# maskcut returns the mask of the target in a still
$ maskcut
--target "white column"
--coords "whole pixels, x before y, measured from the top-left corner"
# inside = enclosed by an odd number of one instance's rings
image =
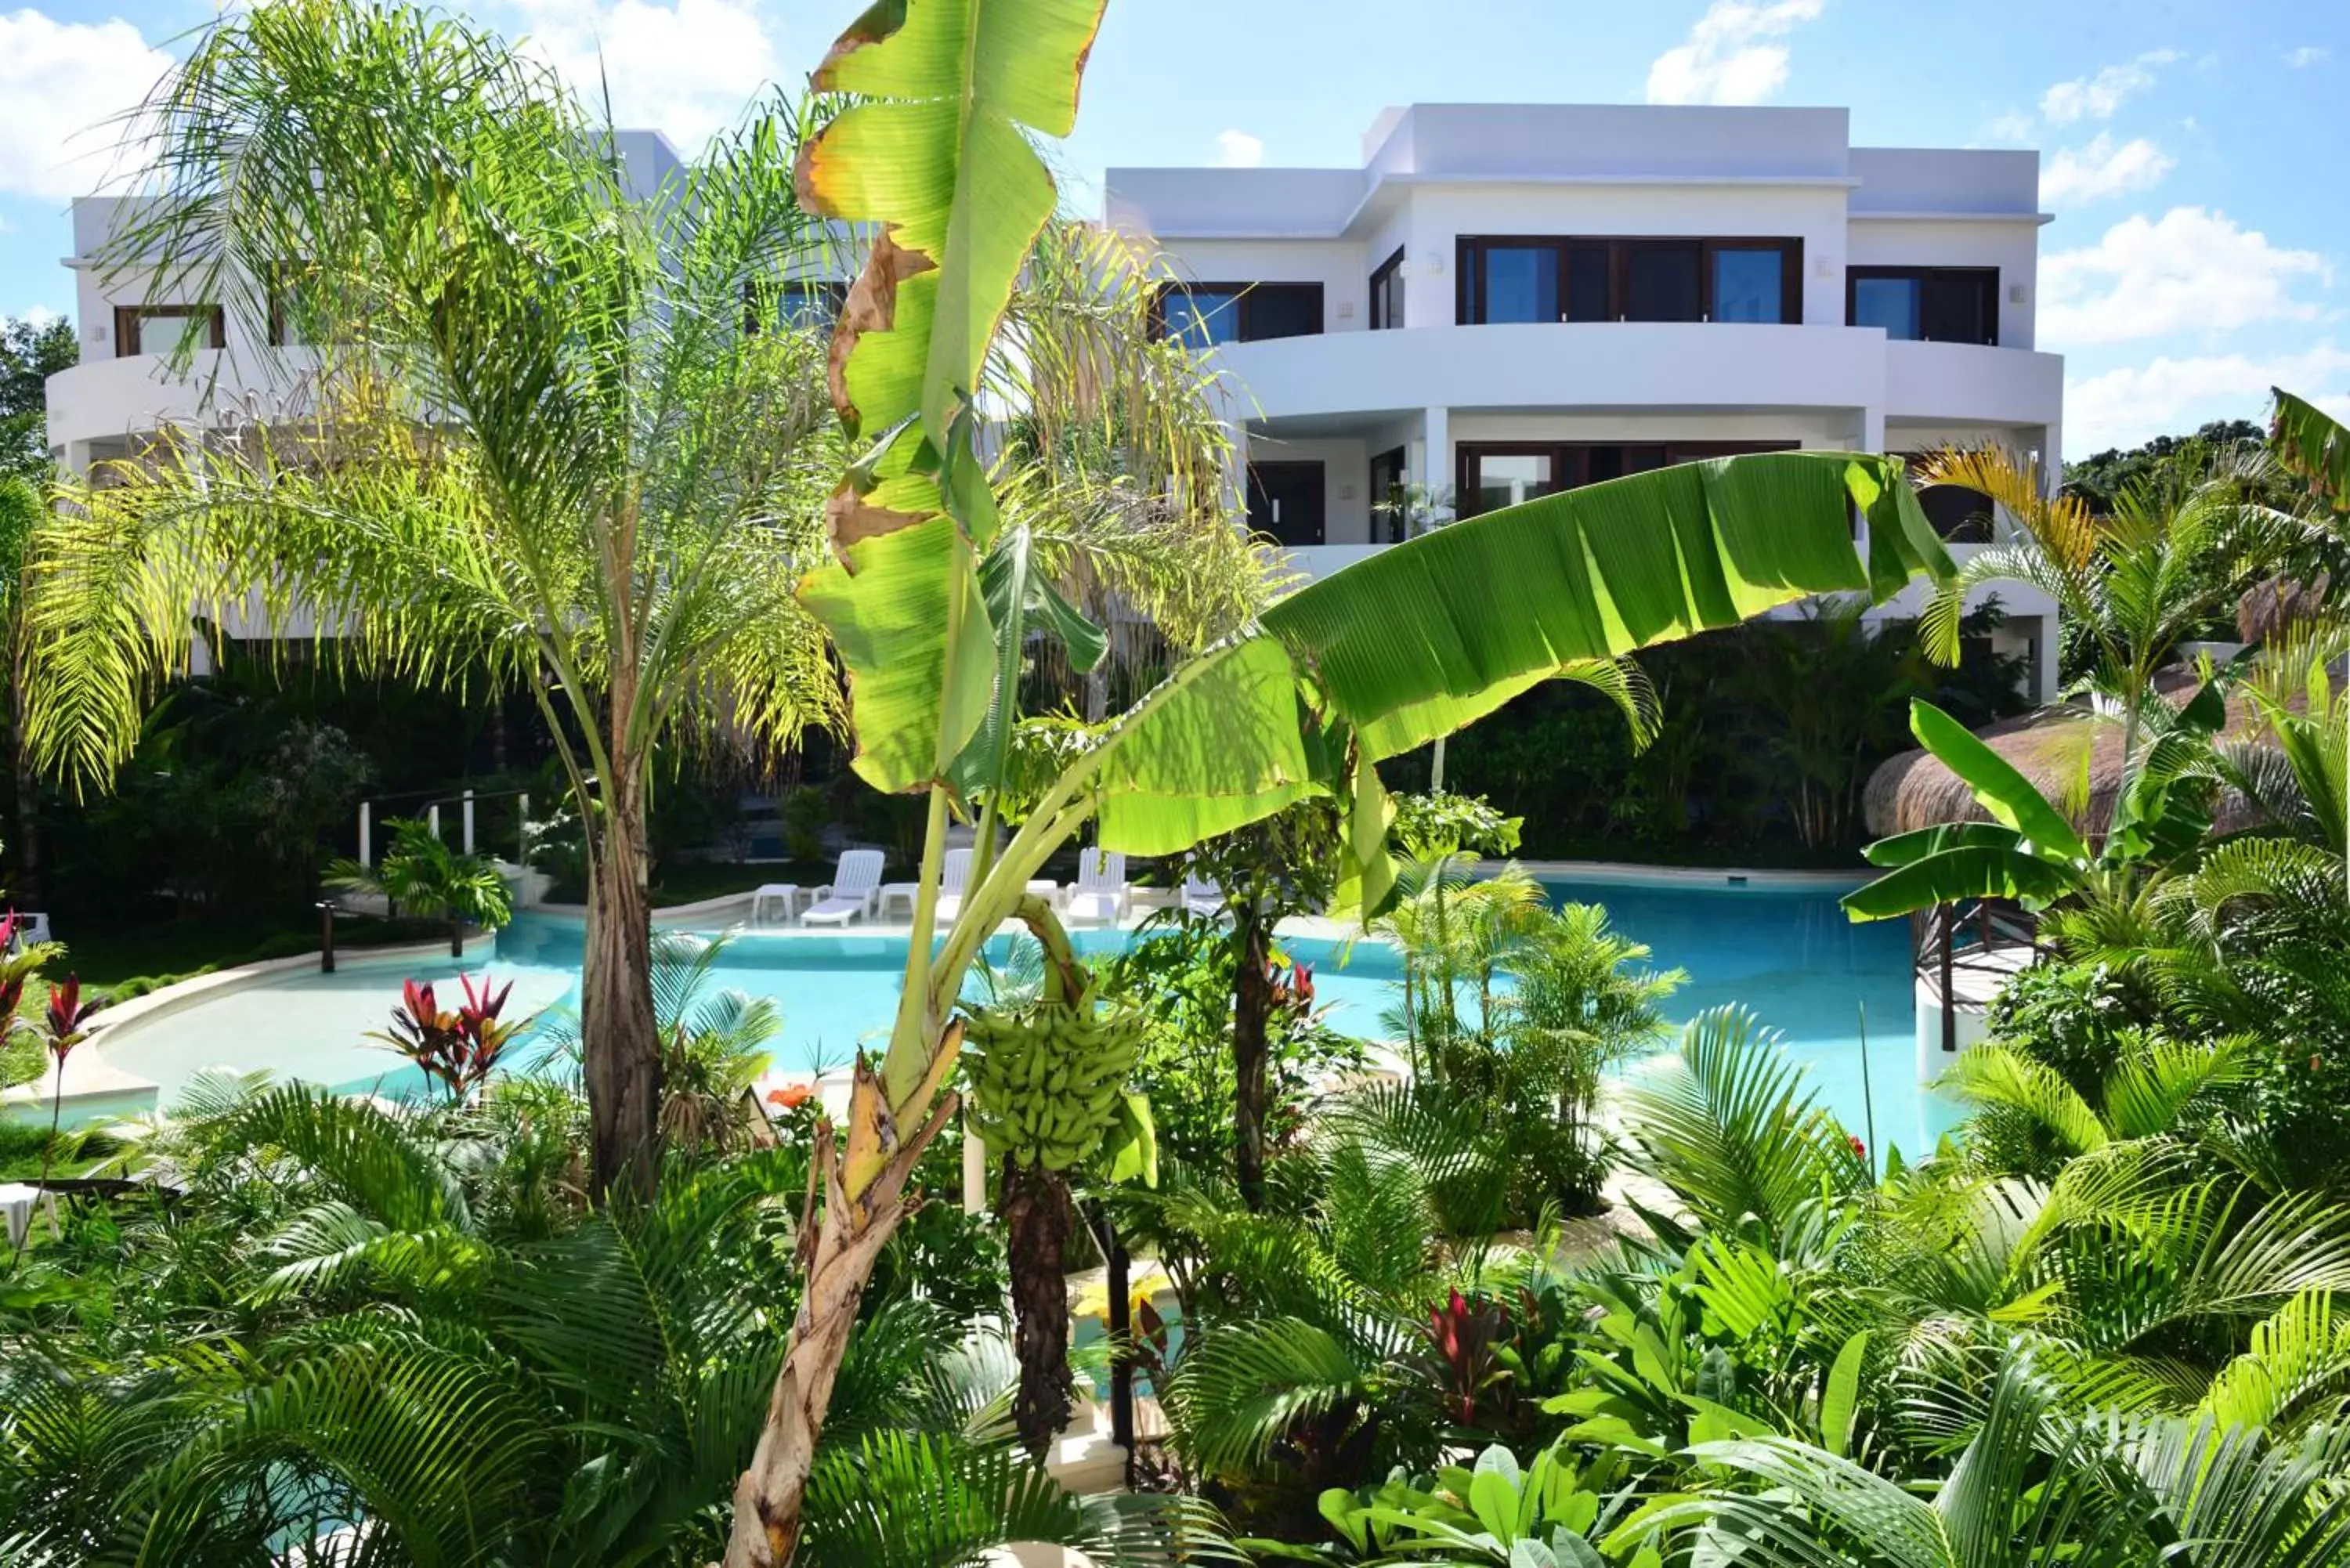
[[[440,807],[437,802],[428,807],[428,825],[432,836],[438,841],[441,836]]]
[[[461,815],[462,852],[467,855],[473,854],[475,847],[474,793],[470,787],[463,791]]]
[[[359,807],[359,825],[357,858],[362,867],[372,866],[371,843],[371,802],[362,801]]]
[[[979,1214],[986,1210],[987,1173],[986,1146],[965,1119],[962,1152],[962,1202],[966,1214]]]
[[[1449,430],[1449,407],[1429,407],[1423,410],[1423,441],[1419,453],[1420,469],[1417,481],[1426,492],[1431,505],[1440,498],[1447,503],[1445,510],[1457,510],[1458,499],[1452,495],[1455,485],[1452,446]]]

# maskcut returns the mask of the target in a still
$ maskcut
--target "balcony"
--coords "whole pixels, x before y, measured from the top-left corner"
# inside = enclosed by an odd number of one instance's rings
[[[276,414],[303,405],[307,375],[315,369],[315,356],[304,349],[239,350],[234,348],[197,352],[184,375],[172,376],[164,355],[139,355],[88,360],[51,376],[47,384],[48,439],[53,446],[72,449],[77,444],[140,436],[168,424],[211,426]]]
[[[2059,355],[1978,345],[1904,340],[1886,342],[1886,414],[1891,418],[1956,422],[2054,426],[2062,423],[2064,362]]]
[[[1302,419],[1425,409],[1845,410],[1875,411],[1882,417],[1965,420],[2007,425],[2048,425],[2061,419],[2062,359],[2055,356],[1963,345],[1888,341],[1879,329],[1825,325],[1612,322],[1454,326],[1338,333],[1227,345],[1217,352],[1239,395],[1255,418]]]

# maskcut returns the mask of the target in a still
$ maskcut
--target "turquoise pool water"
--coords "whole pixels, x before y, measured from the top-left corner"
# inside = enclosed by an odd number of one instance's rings
[[[1683,968],[1690,977],[1667,1011],[1678,1021],[1722,1004],[1740,1003],[1784,1036],[1790,1053],[1807,1065],[1821,1100],[1854,1135],[1865,1137],[1873,1118],[1878,1145],[1896,1144],[1907,1157],[1925,1152],[1959,1119],[1950,1106],[1919,1088],[1916,1075],[1914,992],[1906,926],[1898,920],[1855,926],[1839,908],[1835,890],[1679,881],[1670,885],[1544,880],[1553,900],[1604,904],[1617,929],[1652,947],[1657,968]],[[1865,1012],[1867,1075],[1861,1069]]]
[[[1851,927],[1828,892],[1691,883],[1547,882],[1553,899],[1605,903],[1618,928],[1653,947],[1657,966],[1684,968],[1691,978],[1669,1009],[1676,1020],[1723,1002],[1741,1002],[1786,1035],[1791,1052],[1810,1065],[1825,1104],[1856,1134],[1866,1131],[1872,1099],[1878,1137],[1915,1153],[1948,1125],[1949,1116],[1914,1085],[1912,1003],[1904,931],[1898,925]],[[460,971],[515,983],[509,1016],[575,1005],[582,933],[577,923],[525,914],[500,935],[493,957],[421,963],[350,962],[334,977],[301,971],[228,993],[127,1032],[104,1048],[109,1064],[158,1083],[166,1106],[192,1073],[219,1064],[265,1068],[353,1092],[409,1093],[422,1086],[416,1072],[364,1037],[385,1025],[405,977],[431,981],[452,992]],[[742,933],[728,942],[716,967],[716,983],[775,999],[784,1016],[774,1071],[790,1078],[846,1067],[859,1044],[875,1045],[887,1033],[903,963],[903,936]],[[1381,1036],[1380,1014],[1395,1003],[1396,956],[1380,942],[1287,941],[1292,956],[1315,966],[1317,994],[1337,1029]],[[1130,940],[1126,932],[1086,930],[1073,936],[1081,951],[1100,951]],[[1862,1007],[1866,1008],[1871,1095],[1864,1096],[1860,1065]]]

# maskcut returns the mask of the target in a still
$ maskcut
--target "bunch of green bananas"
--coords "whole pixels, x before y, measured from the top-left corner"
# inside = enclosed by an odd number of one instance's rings
[[[1069,1169],[1094,1153],[1110,1122],[1140,1044],[1140,1018],[1128,1010],[1099,1008],[1090,987],[1073,1003],[1047,1000],[1019,1010],[975,1012],[967,1020],[963,1053],[974,1094],[972,1123],[991,1151],[1056,1172]]]

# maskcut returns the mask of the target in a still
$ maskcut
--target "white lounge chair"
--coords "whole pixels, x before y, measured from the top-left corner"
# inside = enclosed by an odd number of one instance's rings
[[[1124,853],[1088,848],[1079,854],[1077,879],[1067,899],[1066,913],[1073,919],[1093,919],[1107,925],[1124,917],[1131,902],[1131,890],[1127,881]]]
[[[965,894],[974,853],[969,846],[946,850],[942,863],[940,892],[933,919],[941,925],[957,918]]]
[[[16,911],[16,926],[9,943],[9,950],[14,951],[20,949],[51,941],[53,938],[48,918],[45,912]]]
[[[834,883],[815,888],[815,903],[800,916],[803,926],[843,926],[856,919],[871,917],[884,870],[884,856],[880,850],[857,849],[841,854]]]
[[[1225,903],[1224,894],[1219,884],[1212,879],[1193,872],[1187,875],[1180,892],[1180,907],[1187,913],[1214,918],[1223,914]]]

